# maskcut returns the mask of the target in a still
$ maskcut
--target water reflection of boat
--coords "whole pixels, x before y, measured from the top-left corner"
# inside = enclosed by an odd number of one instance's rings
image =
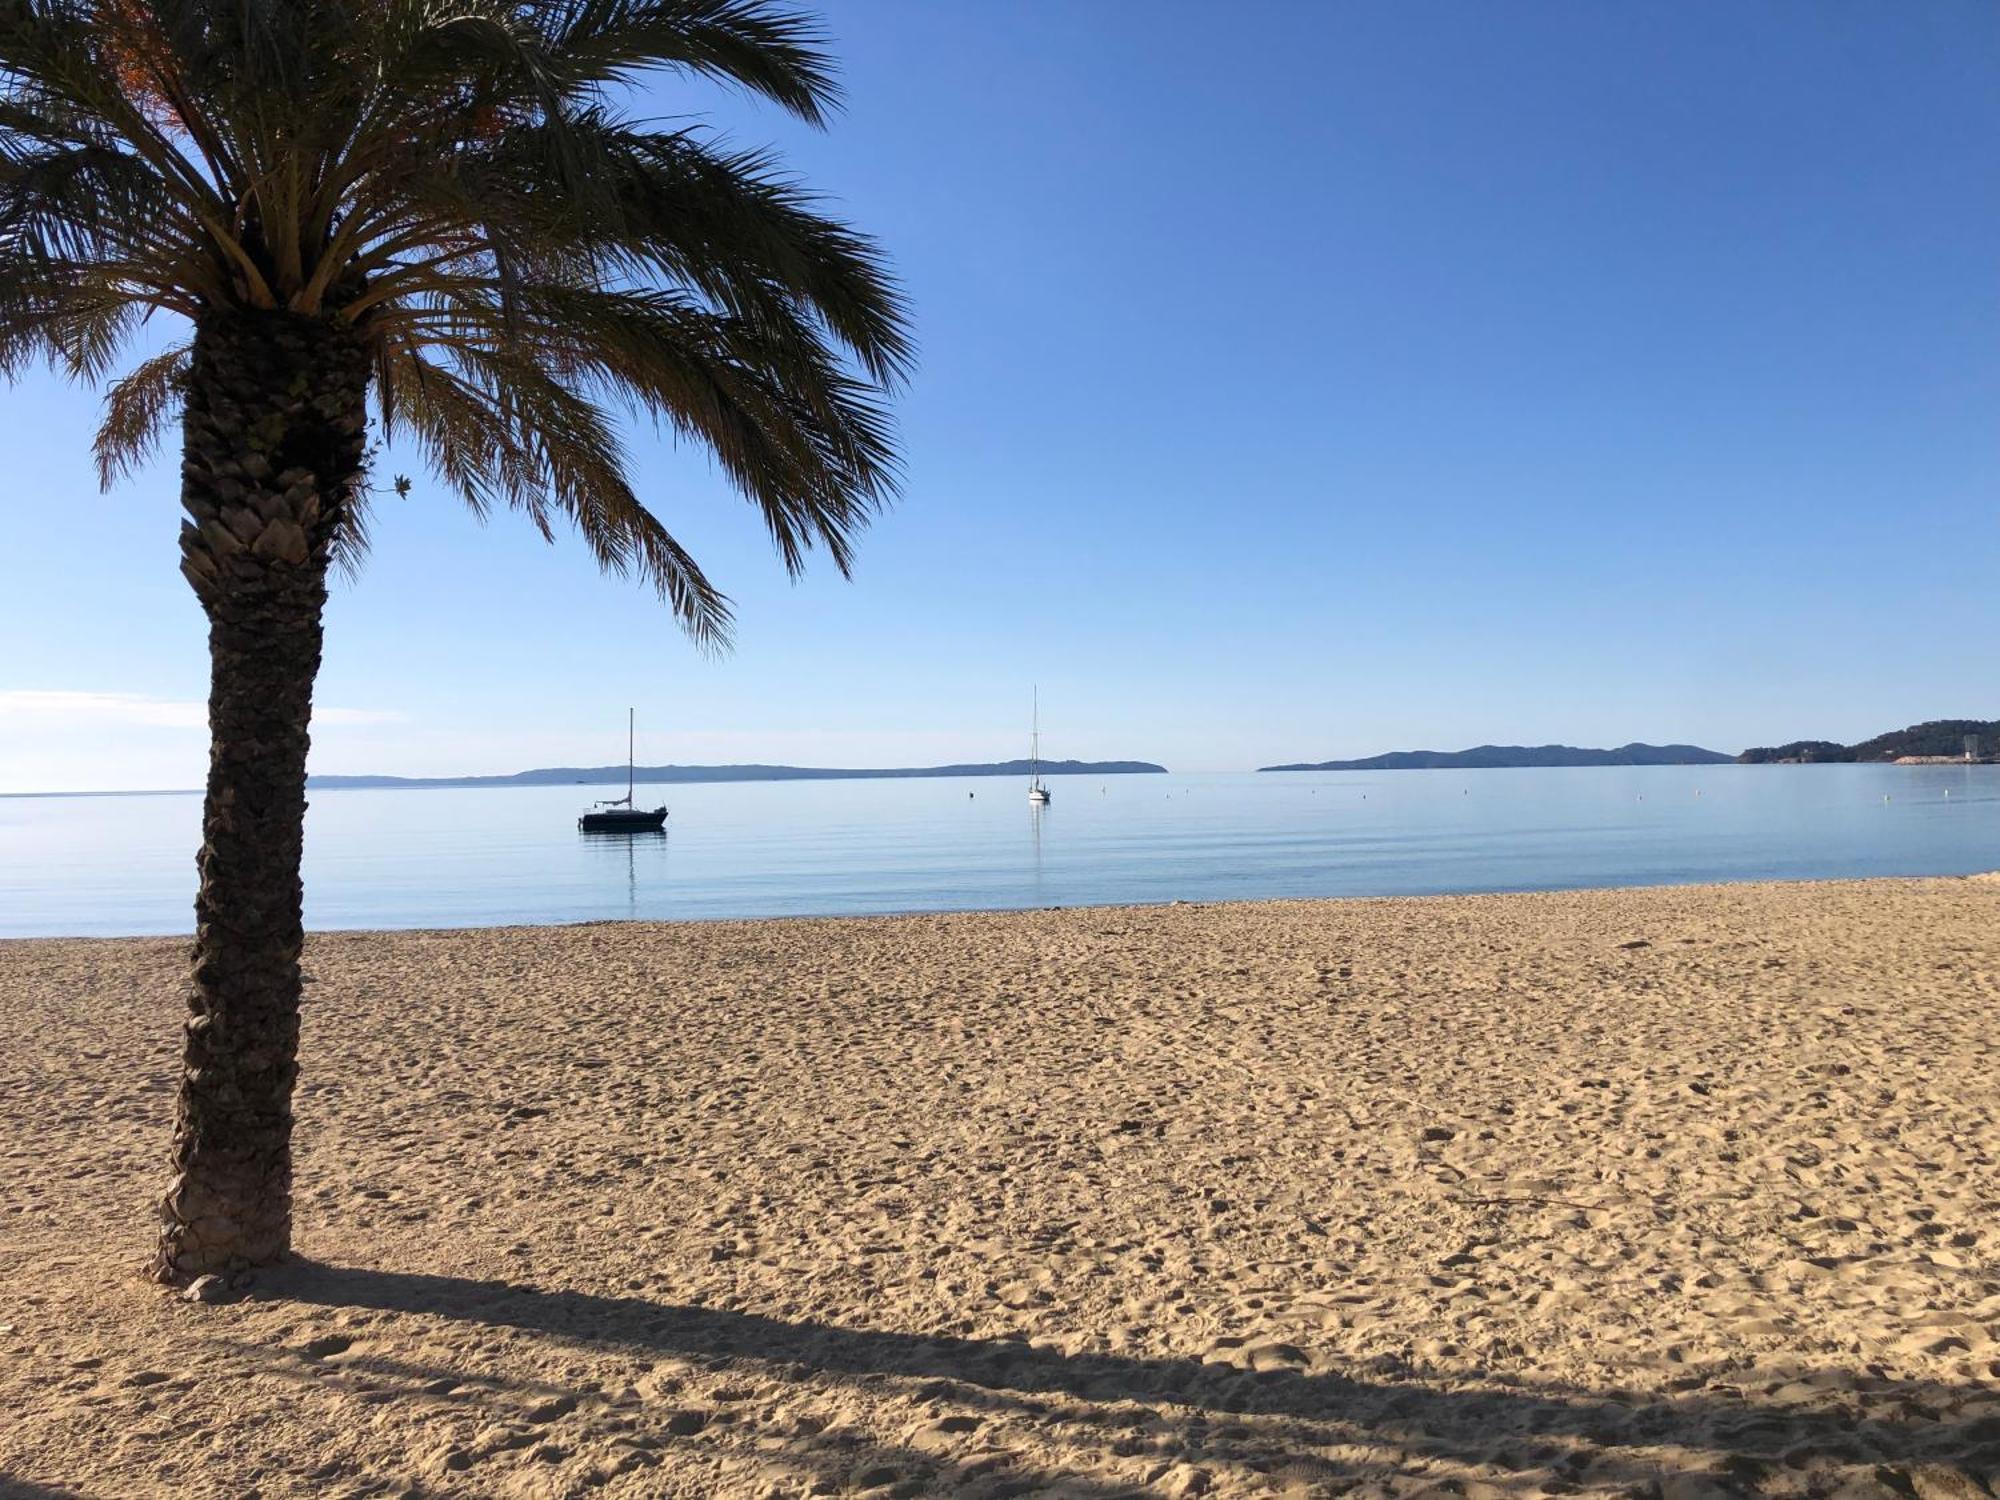
[[[578,829],[585,833],[657,832],[663,830],[669,810],[664,806],[649,810],[639,809],[634,805],[635,773],[634,746],[635,723],[633,710],[628,708],[628,789],[625,798],[600,800],[578,818]]]

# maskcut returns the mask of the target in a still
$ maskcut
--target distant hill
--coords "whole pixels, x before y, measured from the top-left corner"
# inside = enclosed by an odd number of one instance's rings
[[[1393,770],[1722,764],[1731,762],[1732,756],[1690,745],[1653,745],[1633,743],[1610,750],[1551,745],[1533,747],[1484,745],[1456,752],[1422,751],[1393,752],[1364,759],[1281,765],[1259,768],[1268,771]]]
[[[886,769],[819,768],[756,764],[701,766],[670,765],[635,768],[634,779],[643,784],[990,776],[1028,776],[1031,764],[1025,760],[1003,762]],[[624,783],[628,768],[619,766],[541,768],[508,775],[416,778],[374,775],[317,775],[309,778],[308,786],[315,789],[504,787]],[[1165,773],[1166,767],[1144,761],[1068,761],[1043,761],[1040,768],[1044,775],[1108,775]]]
[[[1736,759],[1749,764],[1786,762],[1837,763],[1892,761],[1903,756],[1962,756],[1966,735],[1977,736],[1976,758],[1989,759],[2000,755],[2000,721],[1944,720],[1926,722],[1851,745],[1827,741],[1804,740],[1773,747],[1759,747],[1746,750]]]
[[[1774,747],[1759,747],[1746,750],[1736,758],[1744,764],[1851,761],[1856,759],[1847,747],[1837,742],[1814,740],[1801,740]]]

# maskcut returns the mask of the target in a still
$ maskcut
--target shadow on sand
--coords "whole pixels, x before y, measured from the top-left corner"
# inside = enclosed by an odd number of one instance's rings
[[[1361,1374],[1250,1371],[1189,1360],[1066,1354],[1010,1340],[978,1340],[859,1329],[455,1277],[334,1268],[301,1261],[261,1280],[254,1295],[337,1308],[419,1314],[638,1355],[674,1358],[790,1384],[908,1385],[935,1409],[974,1413],[996,1440],[1013,1423],[1063,1435],[1015,1456],[988,1447],[979,1462],[877,1442],[855,1431],[757,1432],[758,1449],[821,1493],[876,1476],[881,1493],[1067,1494],[1101,1496],[1149,1492],[1084,1471],[1092,1454],[1156,1462],[1154,1475],[1203,1470],[1195,1484],[1332,1495],[1398,1475],[1396,1494],[1427,1486],[1441,1493],[1607,1491],[1678,1494],[1919,1495],[1922,1500],[1977,1500],[2000,1467],[2000,1390],[1992,1385],[1901,1382],[1857,1371],[1801,1382],[1795,1372],[1691,1372],[1671,1394],[1516,1385],[1407,1370]],[[416,1383],[439,1372],[378,1363],[374,1374]],[[1049,1453],[1067,1451],[1078,1465],[1048,1466]]]
[[[0,1500],[87,1500],[74,1490],[52,1488],[18,1478],[0,1470]]]

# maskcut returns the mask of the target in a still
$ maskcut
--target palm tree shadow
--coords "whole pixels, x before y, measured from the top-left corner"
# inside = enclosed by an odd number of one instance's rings
[[[84,1500],[83,1496],[73,1490],[53,1488],[21,1479],[0,1469],[0,1500]]]
[[[1802,1399],[1796,1384],[1774,1401],[1741,1372],[1680,1394],[1592,1391],[1557,1385],[1457,1384],[1413,1370],[1409,1379],[1295,1371],[1258,1373],[1190,1360],[1065,1353],[1009,1339],[973,1339],[780,1320],[754,1314],[447,1276],[353,1269],[297,1262],[265,1278],[256,1293],[327,1307],[421,1314],[614,1350],[764,1372],[786,1381],[908,1382],[934,1401],[1071,1433],[1070,1445],[1265,1479],[1323,1480],[1332,1494],[1367,1476],[1403,1472],[1515,1476],[1520,1486],[1654,1491],[1664,1472],[1702,1470],[1720,1488],[1823,1494],[1861,1473],[1888,1490],[1914,1494],[1910,1475],[1937,1464],[1954,1468],[1980,1493],[1979,1476],[2000,1473],[2000,1401],[1990,1386],[1900,1381],[1849,1371]],[[1075,1475],[1043,1475],[1031,1486],[1087,1495],[1132,1492]],[[941,1467],[933,1457],[929,1489],[980,1488],[980,1475]],[[1017,1467],[1001,1492],[1026,1493]]]

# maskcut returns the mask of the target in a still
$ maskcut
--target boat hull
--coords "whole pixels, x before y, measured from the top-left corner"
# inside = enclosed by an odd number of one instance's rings
[[[617,809],[587,812],[578,818],[579,831],[590,833],[655,832],[663,830],[668,814],[668,808],[662,807],[652,810]]]

